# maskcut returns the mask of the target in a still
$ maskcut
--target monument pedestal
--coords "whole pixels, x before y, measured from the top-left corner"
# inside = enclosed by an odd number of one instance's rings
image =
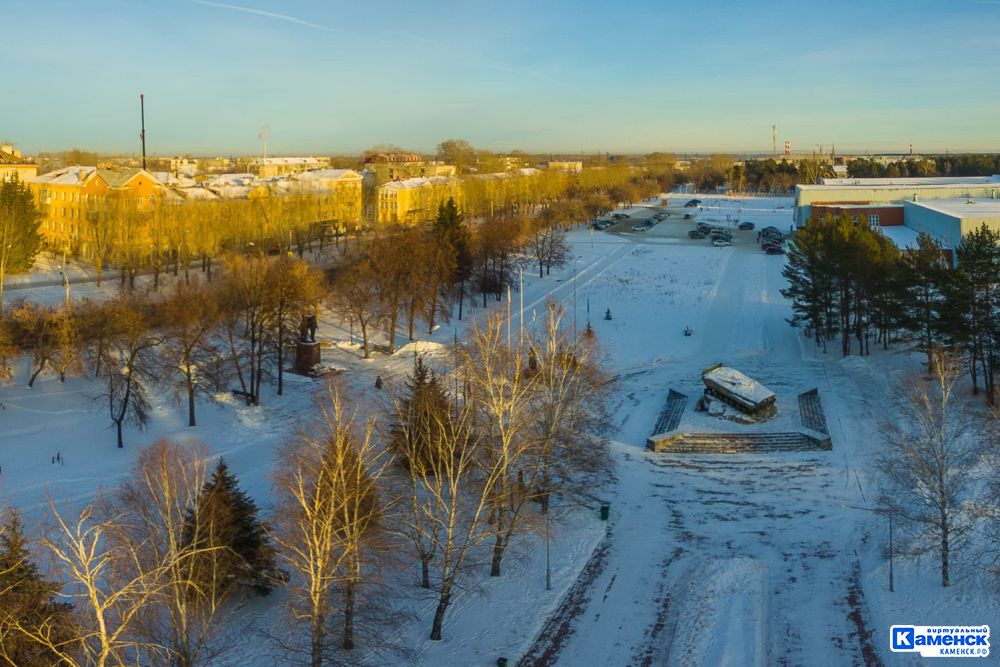
[[[296,347],[296,352],[294,370],[298,373],[307,374],[312,373],[321,361],[321,351],[319,342],[306,342],[298,341]]]

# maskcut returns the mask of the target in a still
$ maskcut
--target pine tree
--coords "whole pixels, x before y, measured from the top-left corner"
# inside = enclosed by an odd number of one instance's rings
[[[439,206],[438,215],[433,224],[433,232],[438,241],[447,245],[453,255],[454,260],[452,264],[455,268],[454,275],[449,278],[451,282],[460,286],[458,319],[461,320],[465,293],[465,284],[471,278],[473,270],[472,244],[469,233],[463,223],[462,216],[453,198]]]
[[[60,663],[56,653],[29,637],[26,633],[37,634],[47,638],[54,645],[67,648],[75,635],[71,618],[71,605],[53,601],[60,586],[44,579],[30,557],[28,541],[24,535],[21,521],[17,514],[12,511],[0,536],[0,662],[21,667],[47,667]]]
[[[0,314],[2,314],[4,281],[7,273],[23,271],[30,269],[40,248],[41,237],[38,231],[41,221],[41,215],[35,205],[33,196],[28,187],[16,179],[0,181]]]
[[[225,548],[228,556],[220,558],[216,555],[207,559],[201,580],[221,587],[237,584],[250,585],[260,596],[269,594],[280,575],[275,565],[275,553],[263,526],[258,517],[258,509],[252,499],[240,489],[236,478],[228,469],[224,460],[220,459],[210,479],[203,487],[195,508],[189,511],[185,527],[185,542],[202,549]]]
[[[408,469],[415,464],[425,470],[430,462],[427,458],[440,449],[435,445],[436,439],[441,437],[441,427],[447,421],[443,418],[450,409],[448,396],[437,374],[426,365],[423,356],[417,356],[414,365],[413,373],[407,378],[406,385],[407,394],[401,400],[401,404],[396,413],[397,417],[391,432],[391,447],[402,465]]]

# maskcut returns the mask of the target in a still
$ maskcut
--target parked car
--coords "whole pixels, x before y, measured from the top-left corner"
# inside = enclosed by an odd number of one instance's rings
[[[732,234],[725,230],[714,230],[709,234],[714,238],[718,237],[720,238],[724,238],[727,240],[732,240]]]
[[[771,255],[784,255],[785,251],[779,247],[770,247],[765,250],[766,254]]]
[[[615,220],[620,220],[627,219],[630,217],[628,214],[622,213],[613,213],[612,215],[611,213],[611,218]]]
[[[697,199],[693,199],[685,203],[684,207],[689,208],[697,207],[701,204],[701,200]]]
[[[750,222],[740,222],[737,229],[745,231],[749,230],[753,230],[755,227],[754,223]]]
[[[782,239],[783,237],[781,233],[776,231],[765,231],[761,233],[761,238],[773,238]]]
[[[645,232],[653,226],[645,222],[642,222],[631,227],[632,231]]]
[[[693,239],[703,239],[707,236],[704,232],[697,230],[691,230],[688,232],[688,236]]]
[[[765,251],[765,252],[772,249],[781,249],[782,247],[780,243],[769,242],[761,243],[761,249]]]
[[[712,245],[716,247],[726,247],[731,245],[731,242],[729,240],[722,238],[716,238],[712,240]]]

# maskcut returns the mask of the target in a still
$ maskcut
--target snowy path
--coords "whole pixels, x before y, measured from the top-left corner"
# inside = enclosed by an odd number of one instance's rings
[[[827,403],[836,421],[835,450],[828,454],[674,457],[649,454],[641,449],[669,384],[696,378],[702,367],[721,361],[773,378],[774,389],[783,394],[817,385],[824,397],[853,392],[829,384],[821,362],[804,356],[799,334],[784,321],[791,311],[781,295],[783,259],[735,246],[705,256],[707,263],[695,268],[718,276],[698,307],[669,301],[660,315],[666,321],[689,320],[696,332],[694,345],[675,334],[679,327],[669,326],[649,348],[615,345],[612,357],[623,369],[620,442],[616,446],[619,482],[612,505],[612,537],[603,572],[592,581],[587,602],[547,660],[529,664],[732,665],[824,665],[865,664],[847,603],[848,583],[855,558],[857,516],[845,521],[843,506],[858,501],[859,486],[842,484],[845,473],[838,449],[845,436],[838,417],[853,400],[842,395]],[[664,243],[664,261],[674,260],[677,251]],[[638,242],[638,246],[660,253],[656,243]]]

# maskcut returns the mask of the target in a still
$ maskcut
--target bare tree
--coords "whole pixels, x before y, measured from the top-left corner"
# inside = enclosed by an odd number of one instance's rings
[[[508,321],[495,312],[471,327],[466,344],[460,351],[462,372],[468,384],[469,398],[478,413],[478,427],[483,431],[483,455],[481,463],[489,473],[489,488],[490,516],[494,541],[490,576],[500,576],[502,558],[512,538],[524,523],[526,504],[530,497],[528,478],[533,440],[530,436],[531,402],[536,382],[535,376],[528,372],[528,350],[524,340],[519,336],[514,340]]]
[[[221,557],[222,548],[201,548],[199,536],[190,534],[191,530],[210,530],[202,521],[186,524],[187,513],[194,507],[208,475],[209,450],[203,443],[181,444],[162,438],[140,451],[131,476],[123,483],[118,495],[121,514],[110,532],[118,548],[133,556],[119,565],[125,567],[130,578],[142,578],[155,583],[157,594],[152,596],[136,620],[135,634],[150,643],[163,647],[173,667],[193,667],[218,653],[221,647],[216,640],[224,605],[231,587],[204,577],[222,571],[209,565]]]
[[[548,511],[550,495],[556,491],[580,497],[588,494],[609,470],[610,464],[606,436],[611,421],[607,412],[607,399],[610,388],[609,379],[599,366],[596,348],[592,340],[582,335],[575,339],[565,333],[563,325],[565,310],[561,305],[551,301],[546,304],[546,315],[542,332],[531,344],[528,371],[536,374],[531,409],[531,431],[534,445],[530,452],[532,460],[532,483],[544,514]]]
[[[960,360],[940,351],[935,357],[931,380],[913,377],[902,388],[897,413],[882,426],[886,448],[876,461],[883,483],[881,503],[882,509],[912,524],[916,530],[912,542],[916,550],[936,548],[939,554],[942,586],[949,587],[952,553],[962,545],[969,532],[971,523],[964,507],[975,481],[973,470],[979,461],[985,445],[976,428],[976,420],[967,410],[955,392],[955,386],[962,373]]]
[[[219,354],[213,339],[219,320],[218,305],[212,293],[203,285],[196,281],[191,284],[176,281],[163,302],[160,312],[162,322],[163,340],[159,350],[165,378],[176,378],[180,373],[180,382],[174,383],[175,388],[186,395],[188,406],[188,427],[196,426],[195,396],[198,391],[206,391],[212,386],[208,383]]]
[[[103,370],[106,390],[102,397],[107,400],[110,418],[116,430],[118,447],[123,448],[123,426],[127,421],[142,430],[148,424],[149,408],[146,389],[155,377],[154,351],[159,342],[157,335],[151,330],[144,304],[130,298],[123,297],[109,303],[103,311],[109,331],[108,344]]]
[[[330,298],[332,309],[342,317],[358,323],[361,332],[364,359],[370,358],[370,339],[372,331],[384,318],[375,272],[366,257],[345,258],[345,263],[335,271]]]
[[[377,488],[386,460],[383,453],[376,449],[372,436],[374,423],[369,421],[359,429],[352,418],[346,414],[340,389],[330,384],[325,401],[319,407],[321,416],[315,424],[302,429],[284,448],[275,478],[278,501],[277,526],[272,536],[279,548],[279,555],[295,574],[288,585],[293,598],[292,616],[308,625],[310,663],[315,667],[323,665],[330,650],[330,626],[335,610],[331,597],[338,588],[343,594],[341,648],[347,651],[355,647],[355,595],[364,572],[368,542],[378,527],[384,509]]]

